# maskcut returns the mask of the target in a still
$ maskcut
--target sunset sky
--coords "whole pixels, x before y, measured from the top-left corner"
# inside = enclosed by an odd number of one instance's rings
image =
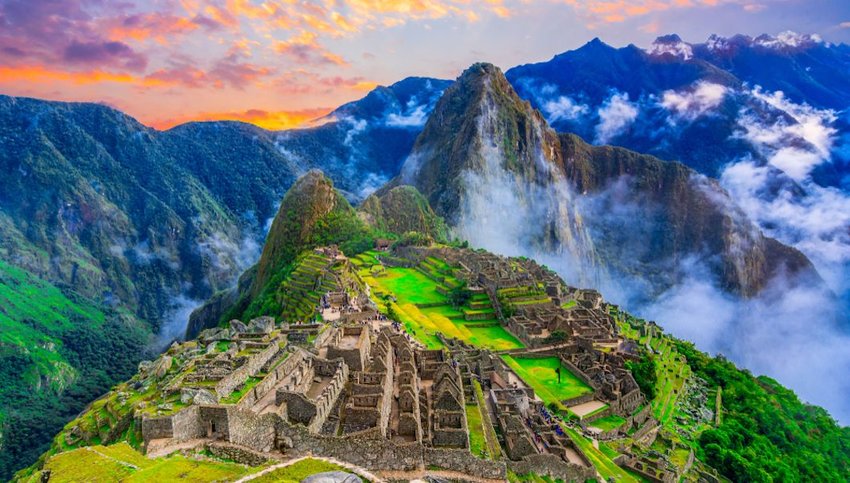
[[[361,97],[377,84],[389,84],[411,75],[453,78],[474,61],[490,61],[504,68],[523,63],[541,61],[598,37],[610,44],[648,46],[658,34],[679,33],[688,42],[702,42],[711,34],[775,34],[788,29],[818,34],[828,42],[850,42],[850,3],[846,0],[805,1],[801,0],[407,0],[395,1],[361,0],[271,1],[229,0],[206,1],[194,0],[0,0],[0,94],[63,100],[103,102],[123,110],[148,125],[163,129],[189,120],[240,119],[270,128],[292,127],[322,115],[342,103]]]

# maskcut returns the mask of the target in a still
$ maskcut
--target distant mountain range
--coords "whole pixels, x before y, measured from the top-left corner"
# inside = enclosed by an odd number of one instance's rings
[[[674,36],[660,37],[648,50],[633,46],[617,49],[596,40],[544,63],[516,67],[505,72],[484,64],[473,66],[457,82],[411,77],[342,106],[310,128],[273,132],[238,122],[188,123],[160,133],[115,110],[96,104],[64,103],[0,96],[0,258],[10,268],[0,285],[10,292],[23,293],[20,280],[54,288],[79,307],[71,325],[84,326],[99,313],[115,327],[132,328],[134,340],[106,340],[102,348],[126,358],[123,372],[106,375],[86,390],[97,395],[127,373],[143,356],[141,346],[157,349],[184,331],[189,312],[204,300],[233,286],[241,272],[255,263],[282,196],[300,175],[320,168],[351,203],[359,203],[380,187],[414,183],[457,235],[498,253],[538,255],[574,283],[617,286],[623,301],[648,301],[679,283],[695,262],[708,268],[707,277],[733,298],[756,296],[777,273],[801,275],[794,282],[827,287],[845,299],[850,288],[850,213],[846,107],[850,98],[850,47],[827,44],[812,36],[785,34],[775,37],[713,37],[703,44],[689,44]],[[1,320],[6,334],[0,358],[19,367],[0,391],[0,424],[33,427],[53,435],[62,418],[45,423],[35,412],[56,414],[57,399],[82,378],[85,351],[73,338],[28,321],[18,312]],[[37,434],[30,446],[4,438],[0,477],[42,452],[47,439]],[[61,404],[63,411],[75,411],[92,398],[87,394]],[[46,307],[64,321],[71,308]],[[50,400],[48,410],[28,404],[27,400]]]

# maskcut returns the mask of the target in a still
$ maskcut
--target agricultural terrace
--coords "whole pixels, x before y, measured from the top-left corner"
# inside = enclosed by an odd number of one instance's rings
[[[538,396],[547,404],[554,402],[559,402],[577,397],[592,392],[592,388],[572,373],[569,369],[562,365],[560,359],[556,357],[545,357],[541,358],[529,357],[513,357],[509,355],[503,355],[502,358],[519,377],[535,390]],[[561,370],[561,382],[558,384],[558,377],[555,371],[559,366]]]
[[[430,257],[414,268],[383,267],[377,257],[381,255],[372,251],[356,256],[352,261],[358,269],[358,273],[372,288],[372,296],[381,309],[396,319],[420,342],[429,348],[440,348],[444,346],[436,334],[461,340],[475,346],[498,351],[525,347],[520,341],[503,327],[496,317],[494,310],[486,294],[474,294],[463,306],[456,308],[452,306],[447,295],[450,290],[462,284],[453,276],[454,269],[441,260]]]
[[[676,405],[677,398],[682,392],[684,385],[690,374],[690,367],[683,361],[683,357],[675,351],[669,341],[665,338],[655,337],[651,342],[651,346],[656,352],[656,369],[657,377],[656,396],[652,402],[653,414],[660,423],[665,424],[671,421]]]

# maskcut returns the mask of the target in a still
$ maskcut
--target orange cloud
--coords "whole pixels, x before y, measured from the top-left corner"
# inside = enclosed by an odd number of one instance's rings
[[[199,24],[188,18],[156,12],[152,13],[111,19],[108,29],[109,39],[118,40],[132,39],[138,41],[144,41],[152,38],[162,44],[167,43],[168,37],[189,33],[199,28]]]
[[[197,121],[212,121],[235,120],[250,123],[269,130],[277,130],[290,129],[308,125],[313,121],[331,112],[332,108],[314,108],[290,111],[269,111],[254,109],[238,112],[199,113],[177,118],[153,121],[148,124],[152,127],[162,130],[169,129],[182,123]]]
[[[22,81],[37,83],[62,82],[68,82],[73,84],[82,85],[101,83],[111,83],[132,84],[146,87],[163,85],[169,83],[163,79],[144,77],[137,77],[123,73],[114,73],[98,70],[83,72],[75,72],[50,69],[42,66],[20,66],[16,67],[0,66],[0,83],[8,83]]]
[[[274,50],[279,53],[288,56],[302,64],[332,64],[340,66],[349,64],[348,62],[340,56],[329,51],[317,43],[317,34],[313,32],[304,30],[298,35],[286,41],[279,41],[274,44]]]

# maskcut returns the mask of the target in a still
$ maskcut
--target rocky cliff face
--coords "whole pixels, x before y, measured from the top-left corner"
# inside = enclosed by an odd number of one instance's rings
[[[611,146],[591,146],[573,134],[560,134],[565,172],[575,191],[582,194],[579,203],[601,258],[617,273],[636,276],[649,282],[648,297],[667,287],[684,274],[678,273],[687,261],[699,261],[709,266],[724,290],[748,297],[755,295],[775,276],[783,272],[790,274],[806,274],[815,280],[819,279],[808,259],[800,252],[763,235],[715,180],[707,178],[679,163],[662,161],[654,157]]]

